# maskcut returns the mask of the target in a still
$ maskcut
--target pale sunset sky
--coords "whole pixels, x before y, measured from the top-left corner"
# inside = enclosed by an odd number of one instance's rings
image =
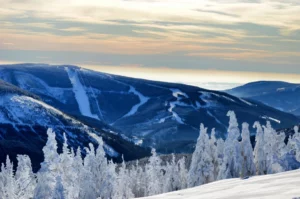
[[[0,0],[0,63],[29,63],[70,64],[90,68],[94,70],[135,77],[165,81],[186,83],[205,87],[206,83],[213,82],[216,89],[258,80],[280,80],[300,83],[300,0],[294,0],[50,0],[46,1],[38,0]]]

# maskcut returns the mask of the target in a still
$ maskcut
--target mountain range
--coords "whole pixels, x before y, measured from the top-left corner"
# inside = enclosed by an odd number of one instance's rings
[[[107,155],[117,161],[121,161],[123,153],[125,160],[132,160],[144,157],[150,155],[150,150],[136,145],[131,142],[124,139],[118,134],[116,130],[105,124],[97,123],[97,125],[87,124],[82,118],[81,122],[74,117],[70,116],[42,101],[40,97],[17,87],[6,82],[0,81],[0,162],[4,162],[7,154],[16,163],[16,154],[26,154],[30,156],[32,163],[33,170],[36,171],[40,168],[40,164],[43,160],[43,156],[42,149],[47,140],[47,129],[51,128],[56,132],[58,144],[58,151],[62,151],[62,144],[64,141],[63,132],[68,139],[68,143],[75,151],[78,147],[82,148],[87,147],[89,143],[98,144],[95,138],[101,136],[105,143],[104,148]]]
[[[239,97],[251,99],[261,102],[269,106],[275,107],[279,110],[287,112],[295,115],[300,116],[300,84],[294,84],[286,82],[274,81],[260,81],[258,82],[254,82],[250,83],[231,89],[224,91],[230,94]]]
[[[62,144],[62,132],[66,132],[71,143],[75,148],[79,146],[86,146],[88,142],[94,141],[90,134],[102,136],[107,146],[107,154],[120,157],[123,153],[126,160],[143,157],[149,154],[148,147],[156,148],[159,153],[184,152],[192,152],[199,133],[199,124],[203,123],[209,128],[216,128],[217,136],[224,139],[227,135],[228,119],[226,115],[229,110],[235,111],[240,122],[246,121],[252,124],[256,121],[264,123],[268,120],[278,129],[287,128],[299,123],[300,119],[292,114],[283,112],[252,99],[234,96],[224,92],[208,90],[188,85],[137,79],[98,72],[68,65],[26,64],[19,64],[15,65],[0,65],[0,77],[3,81],[3,89],[8,88],[3,94],[1,111],[5,110],[5,114],[0,115],[2,140],[0,145],[8,154],[11,147],[25,153],[38,152],[45,143],[46,129],[51,126],[57,133]],[[255,130],[251,128],[251,134],[255,135]],[[15,146],[10,143],[18,141]],[[15,118],[14,113],[19,113]],[[43,157],[39,156],[39,160]]]

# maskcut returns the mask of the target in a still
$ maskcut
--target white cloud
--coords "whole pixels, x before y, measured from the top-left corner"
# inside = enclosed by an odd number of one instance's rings
[[[53,0],[47,1],[27,0],[26,2],[18,1],[14,1],[0,0],[1,5],[0,14],[1,17],[15,15],[16,13],[23,14],[29,12],[37,16],[42,17],[89,22],[94,23],[98,23],[107,20],[131,20],[147,22],[148,21],[166,21],[189,22],[228,23],[247,22],[280,27],[286,29],[293,30],[300,29],[300,2],[291,0],[268,0],[256,1],[234,0],[210,1],[212,0],[162,0],[152,1],[146,0],[142,1],[114,0],[105,1],[93,0],[77,0],[69,1]]]

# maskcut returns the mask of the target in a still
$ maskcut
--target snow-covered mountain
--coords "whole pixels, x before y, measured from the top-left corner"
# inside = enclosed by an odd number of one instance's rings
[[[254,82],[238,87],[225,91],[232,95],[239,97],[248,98],[259,101],[269,106],[275,107],[280,110],[300,116],[300,84],[293,84],[285,82],[271,81],[261,81],[257,82]]]
[[[47,138],[46,132],[48,128],[54,129],[57,135],[57,140],[59,144],[59,150],[61,150],[63,139],[63,133],[65,132],[68,139],[69,145],[75,149],[86,147],[90,143],[98,144],[94,138],[97,136],[103,137],[105,150],[108,156],[118,159],[121,159],[121,153],[128,160],[144,157],[150,152],[125,140],[114,132],[110,127],[106,126],[89,126],[80,121],[45,103],[37,96],[5,82],[0,81],[0,162],[4,162],[7,154],[14,160],[16,160],[16,154],[26,154],[30,156],[33,163],[34,170],[39,169],[39,164],[43,159],[42,149],[46,142]]]
[[[0,78],[34,94],[40,97],[42,101],[91,126],[101,126],[105,124],[121,132],[124,139],[133,141],[138,145],[155,147],[160,152],[192,152],[194,145],[199,133],[199,123],[204,123],[210,128],[216,127],[218,137],[224,137],[228,124],[227,112],[231,110],[235,111],[239,118],[250,123],[257,121],[264,123],[270,119],[274,128],[284,128],[292,126],[299,122],[299,118],[251,100],[247,100],[221,92],[207,90],[196,87],[179,84],[167,83],[130,78],[102,73],[84,69],[74,66],[63,65],[59,66],[52,66],[41,64],[21,64],[17,65],[1,65],[0,70]]]
[[[207,184],[192,188],[164,194],[148,197],[144,199],[158,199],[162,198],[167,199],[210,199],[214,198],[223,199],[237,199],[246,198],[250,199],[265,198],[279,199],[290,198],[295,198],[295,199],[300,197],[300,191],[299,187],[300,181],[300,170],[296,170],[276,174],[252,177],[248,179],[228,179]]]

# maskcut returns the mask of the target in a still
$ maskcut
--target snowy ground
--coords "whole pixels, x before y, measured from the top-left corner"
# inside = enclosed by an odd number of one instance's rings
[[[260,199],[264,198],[281,199],[296,199],[300,198],[300,170],[286,172],[270,175],[253,177],[245,180],[237,179],[232,179],[224,180],[208,184],[193,188],[165,194],[149,197],[146,199],[158,199],[162,198],[167,199],[241,199],[245,198],[250,199]]]

